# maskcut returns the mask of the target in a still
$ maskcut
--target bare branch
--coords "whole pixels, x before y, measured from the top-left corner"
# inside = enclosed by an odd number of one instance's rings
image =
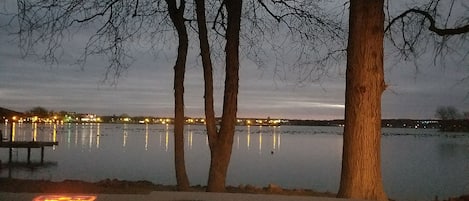
[[[387,12],[388,14],[388,23],[385,29],[385,32],[392,46],[398,51],[393,54],[398,57],[407,61],[412,60],[417,68],[418,63],[429,61],[427,60],[419,60],[418,58],[426,54],[432,54],[433,64],[435,65],[446,66],[447,57],[451,57],[451,60],[464,64],[468,61],[464,56],[469,54],[467,50],[469,43],[469,18],[467,14],[469,10],[464,0],[452,0],[448,2],[439,0],[429,0],[427,4],[415,5],[400,12],[395,16],[391,16],[388,0]],[[428,62],[423,65],[429,65]]]
[[[7,28],[11,30],[16,30],[14,34],[18,35],[19,43],[23,55],[35,55],[36,47],[43,47],[43,53],[39,55],[46,63],[57,63],[60,56],[63,51],[62,45],[65,37],[77,34],[81,36],[86,35],[88,42],[84,44],[84,52],[77,60],[76,64],[84,66],[89,56],[94,55],[105,55],[109,62],[105,70],[105,80],[115,79],[110,84],[115,84],[117,80],[128,68],[133,61],[130,50],[134,45],[136,40],[149,40],[149,44],[160,46],[163,44],[154,42],[155,34],[161,35],[166,32],[172,33],[173,29],[167,16],[166,4],[156,1],[134,0],[100,0],[66,1],[44,0],[17,0],[17,10],[12,16]]]
[[[409,14],[414,13],[422,15],[430,22],[428,29],[433,32],[441,36],[451,35],[455,35],[469,33],[469,24],[462,26],[454,28],[440,28],[436,27],[434,18],[427,12],[422,10],[416,9],[409,9],[396,17],[389,23],[385,30],[386,33],[392,25],[398,20],[400,20]]]
[[[327,2],[309,1],[281,0],[252,0],[247,2],[243,25],[249,30],[242,34],[244,54],[260,67],[274,66],[275,77],[282,80],[289,79],[285,77],[292,72],[296,74],[296,82],[300,83],[304,83],[308,81],[317,81],[320,77],[324,77],[331,68],[330,61],[340,57],[341,51],[333,52],[336,50],[345,48],[346,35],[342,28],[343,26],[339,19],[343,13],[333,9],[341,6],[335,3],[327,6]]]

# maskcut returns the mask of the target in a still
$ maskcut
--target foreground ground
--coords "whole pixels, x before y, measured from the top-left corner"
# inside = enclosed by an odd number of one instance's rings
[[[111,180],[108,179],[97,182],[89,182],[74,180],[65,180],[60,182],[56,182],[44,180],[36,180],[16,179],[0,178],[0,192],[27,193],[82,193],[105,194],[147,194],[153,191],[176,191],[176,187],[169,185],[160,185],[145,181],[133,181]],[[249,185],[244,186],[232,187],[227,187],[227,192],[232,193],[270,194],[307,196],[326,197],[335,197],[335,194],[327,192],[316,192],[311,190],[299,189],[284,189],[275,185],[271,185],[262,188]],[[190,191],[195,192],[205,192],[205,187],[201,186],[192,186]]]
[[[160,185],[145,181],[104,180],[97,182],[89,182],[74,180],[68,180],[57,182],[42,180],[13,179],[5,178],[0,178],[0,192],[14,193],[41,194],[145,194],[147,195],[153,192],[160,192],[164,194],[172,191],[176,191],[176,187],[169,185]],[[235,187],[227,187],[227,193],[257,194],[284,195],[293,196],[317,197],[313,200],[329,200],[334,201],[339,199],[328,199],[335,197],[335,193],[325,192],[317,192],[305,189],[284,189],[276,185],[271,185],[262,188],[249,185]],[[457,197],[449,198],[440,200],[447,201],[469,201],[469,194]],[[201,186],[193,186],[190,191],[193,192],[205,192],[205,187]],[[220,196],[205,200],[219,200]],[[257,200],[260,197],[252,197],[253,200]],[[207,195],[200,194],[202,197],[207,198]],[[117,198],[113,196],[111,200]],[[294,198],[298,201],[298,197]],[[436,197],[435,201],[439,199]],[[244,200],[246,197],[242,197]],[[272,197],[266,199],[272,199]]]

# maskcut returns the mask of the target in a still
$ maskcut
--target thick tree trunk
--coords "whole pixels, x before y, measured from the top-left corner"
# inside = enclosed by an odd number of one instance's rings
[[[208,192],[221,192],[225,191],[226,178],[232,150],[232,144],[233,140],[225,142],[218,141],[215,147],[211,149],[211,159],[207,189]],[[226,136],[220,138],[229,138],[233,139],[234,130],[233,133],[219,133],[220,136]]]
[[[383,66],[383,49],[384,23],[383,0],[351,0],[350,6],[349,29],[349,34],[346,79],[345,122],[343,149],[342,169],[340,186],[338,197],[375,200],[388,200],[382,184],[381,165],[381,96],[385,88]]]
[[[175,161],[175,166],[177,185],[178,191],[184,191],[189,189],[189,182],[185,167],[184,144],[184,124],[185,120],[184,113],[184,80],[186,60],[188,49],[188,37],[183,17],[184,9],[184,1],[181,1],[181,4],[179,8],[176,7],[175,1],[167,0],[170,17],[177,31],[179,40],[178,53],[176,63],[174,67],[174,83],[175,117],[174,123]]]
[[[213,106],[213,89],[212,66],[210,56],[210,51],[207,36],[207,31],[205,17],[205,6],[203,0],[196,0],[197,11],[197,18],[199,30],[199,38],[203,65],[204,69],[205,91],[205,102],[206,124],[211,154],[211,161],[208,182],[207,191],[212,192],[220,192],[225,191],[225,187],[226,177],[231,156],[233,139],[235,127],[237,110],[237,100],[239,81],[239,37],[241,16],[242,2],[241,0],[226,1],[227,18],[226,45],[225,50],[226,56],[225,85],[222,120],[219,133],[217,132]]]

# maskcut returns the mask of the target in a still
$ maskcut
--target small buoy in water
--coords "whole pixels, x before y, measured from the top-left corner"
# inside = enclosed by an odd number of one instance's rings
[[[272,156],[274,153],[273,149],[271,152]]]

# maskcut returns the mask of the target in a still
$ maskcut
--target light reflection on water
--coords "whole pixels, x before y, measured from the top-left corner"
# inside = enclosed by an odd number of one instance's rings
[[[155,183],[168,184],[175,184],[173,157],[174,151],[172,129],[172,125],[100,124],[18,124],[13,128],[15,141],[28,141],[34,139],[41,141],[58,141],[59,145],[45,150],[45,162],[57,162],[57,166],[35,169],[15,169],[0,171],[0,177],[60,180],[69,179],[78,179],[90,181],[96,181],[108,178],[131,180],[148,180]],[[293,126],[270,127],[266,126],[248,126],[236,128],[236,132],[232,157],[227,180],[228,185],[249,184],[263,186],[273,183],[289,188],[310,188],[322,191],[337,192],[340,178],[342,143],[342,127],[315,127]],[[435,130],[397,129],[383,129],[382,150],[384,186],[389,197],[399,200],[433,200],[435,195],[443,198],[469,193],[469,135],[460,133],[440,133]],[[204,126],[196,125],[187,125],[185,131],[186,164],[191,185],[206,184],[210,157],[208,147],[208,141]],[[26,150],[16,150],[13,155],[13,161],[26,161]],[[8,150],[0,150],[0,161],[8,161]],[[32,160],[40,160],[40,151],[32,150]],[[8,132],[8,127],[4,125],[2,130]],[[9,138],[5,132],[2,137]]]

